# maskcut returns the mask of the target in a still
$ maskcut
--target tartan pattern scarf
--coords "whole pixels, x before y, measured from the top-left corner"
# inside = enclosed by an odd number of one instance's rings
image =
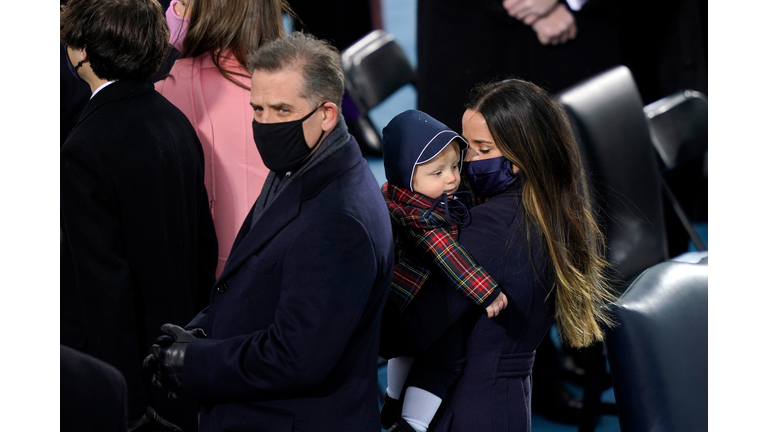
[[[489,274],[475,261],[467,250],[457,242],[458,226],[442,214],[427,197],[393,185],[386,182],[381,189],[392,221],[395,244],[395,265],[390,298],[402,311],[412,300],[421,288],[428,277],[432,268],[436,268],[446,275],[452,286],[476,304],[481,305],[498,286]]]

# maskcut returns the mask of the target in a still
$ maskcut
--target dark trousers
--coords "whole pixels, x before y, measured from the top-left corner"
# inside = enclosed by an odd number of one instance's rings
[[[386,359],[402,356],[413,356],[415,360],[407,378],[404,389],[410,386],[423,389],[445,400],[449,388],[461,373],[465,362],[462,334],[460,324],[456,322],[445,327],[446,313],[439,303],[423,309],[418,327],[409,326],[408,314],[401,314],[395,306],[388,302],[382,314],[381,342],[379,355]],[[418,332],[424,334],[425,338],[413,337],[414,328]]]

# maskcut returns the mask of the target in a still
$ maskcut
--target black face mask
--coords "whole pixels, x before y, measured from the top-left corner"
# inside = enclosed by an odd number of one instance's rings
[[[69,59],[68,50],[67,51],[67,46],[65,44],[65,52],[67,52],[67,57],[66,62],[69,70],[75,78],[85,83],[86,81],[84,80],[78,75],[77,70],[78,69],[82,66],[85,61],[85,60],[78,62],[77,66],[74,66]]]
[[[292,172],[301,166],[308,158],[312,150],[305,140],[302,123],[315,113],[324,104],[321,104],[306,116],[298,120],[274,123],[260,123],[253,119],[252,123],[254,140],[265,166],[271,170],[280,173]],[[313,147],[317,146],[324,135],[324,130]]]

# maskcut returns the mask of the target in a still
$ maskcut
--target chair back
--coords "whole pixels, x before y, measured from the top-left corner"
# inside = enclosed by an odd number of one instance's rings
[[[381,30],[375,30],[367,35],[344,51],[341,56],[347,89],[361,112],[366,113],[402,87],[415,82],[415,73],[404,52],[395,40],[394,36]]]
[[[606,343],[620,425],[622,432],[647,431],[707,431],[708,353],[708,267],[706,258],[699,263],[666,262],[655,265],[640,275],[617,302],[609,307],[619,325],[606,333]]]
[[[647,268],[668,258],[668,253],[658,164],[651,141],[640,95],[630,72],[625,66],[620,66],[595,76],[561,92],[557,97],[564,107],[579,142],[584,166],[597,216],[606,238],[607,248],[607,260],[611,263],[620,288]]]
[[[652,141],[666,169],[672,169],[696,158],[704,156],[708,149],[708,102],[705,94],[692,90],[686,90],[674,94],[647,105],[644,109],[648,122]]]
[[[355,135],[360,137],[360,145],[367,153],[381,156],[381,135],[369,118],[368,112],[405,85],[415,83],[415,72],[402,49],[395,40],[394,36],[381,30],[375,30],[343,51],[341,55],[342,67],[344,72],[346,89],[361,114],[354,125],[350,124],[351,132]]]

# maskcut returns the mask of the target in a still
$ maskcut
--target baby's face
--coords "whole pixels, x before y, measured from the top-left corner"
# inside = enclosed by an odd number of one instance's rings
[[[454,140],[447,146],[436,156],[428,162],[417,165],[414,174],[412,187],[414,191],[425,195],[433,199],[440,197],[444,193],[450,195],[457,191],[460,183],[460,175],[459,171],[460,153],[458,144]]]

